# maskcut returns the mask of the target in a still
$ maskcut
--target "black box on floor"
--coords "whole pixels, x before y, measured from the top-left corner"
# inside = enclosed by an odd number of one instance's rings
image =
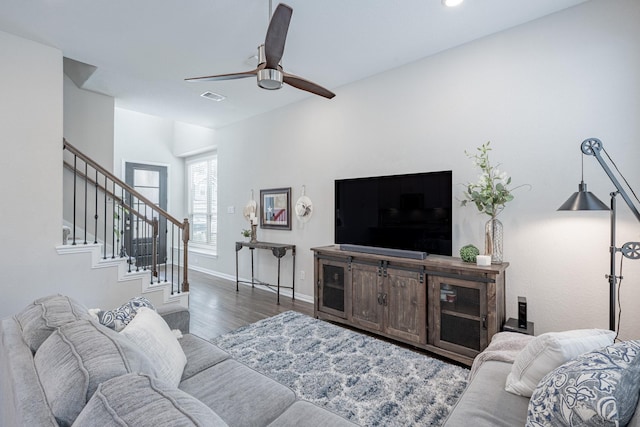
[[[509,318],[503,326],[502,330],[508,332],[515,332],[534,336],[534,322],[527,322],[527,328],[518,328],[518,320],[513,318]]]

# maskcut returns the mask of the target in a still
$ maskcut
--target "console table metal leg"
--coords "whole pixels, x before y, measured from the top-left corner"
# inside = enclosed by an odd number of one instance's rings
[[[239,249],[236,247],[235,259],[236,263],[236,290],[238,293],[239,289],[239,281],[238,262],[238,253]]]
[[[281,259],[279,256],[277,259],[277,302],[278,306],[280,304],[279,300],[280,288],[280,269]]]
[[[295,255],[295,249],[296,248],[292,249],[292,265],[293,263],[292,272],[292,300],[295,300]]]
[[[251,281],[252,289],[254,286],[254,277],[255,279],[254,270],[254,249],[252,248],[250,248],[251,256]]]

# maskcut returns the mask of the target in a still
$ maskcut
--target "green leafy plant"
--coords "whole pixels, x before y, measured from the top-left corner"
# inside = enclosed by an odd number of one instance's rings
[[[460,255],[461,259],[465,262],[474,263],[476,262],[476,259],[480,252],[478,248],[475,246],[471,244],[463,246],[460,250]]]
[[[249,229],[244,229],[241,231],[241,235],[246,238],[249,237],[251,237],[251,230]]]
[[[481,171],[477,182],[473,183],[468,183],[464,194],[465,198],[461,201],[461,205],[465,206],[469,203],[473,203],[481,213],[484,213],[494,218],[504,209],[506,203],[514,199],[511,191],[522,186],[509,189],[511,178],[506,173],[498,169],[499,164],[493,166],[489,160],[490,142],[487,142],[477,148],[477,153],[471,154],[465,151],[465,153]]]

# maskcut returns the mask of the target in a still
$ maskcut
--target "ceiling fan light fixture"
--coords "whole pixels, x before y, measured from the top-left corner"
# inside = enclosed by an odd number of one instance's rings
[[[442,4],[447,7],[455,7],[460,5],[464,0],[442,0]]]
[[[260,87],[265,89],[272,90],[281,89],[283,82],[283,74],[280,70],[264,68],[266,69],[259,70],[257,74],[257,82]]]

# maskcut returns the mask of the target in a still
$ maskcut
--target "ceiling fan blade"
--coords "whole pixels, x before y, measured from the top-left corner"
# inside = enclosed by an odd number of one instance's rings
[[[230,80],[246,78],[251,77],[255,77],[260,69],[255,69],[253,70],[244,72],[225,74],[209,76],[198,77],[188,78],[184,81],[215,81]]]
[[[298,89],[302,90],[330,99],[336,95],[334,93],[312,82],[297,76],[287,73],[283,73],[283,81],[288,84]]]
[[[272,17],[266,34],[265,43],[266,68],[277,69],[283,55],[289,25],[293,11],[291,7],[281,3],[277,7]]]

